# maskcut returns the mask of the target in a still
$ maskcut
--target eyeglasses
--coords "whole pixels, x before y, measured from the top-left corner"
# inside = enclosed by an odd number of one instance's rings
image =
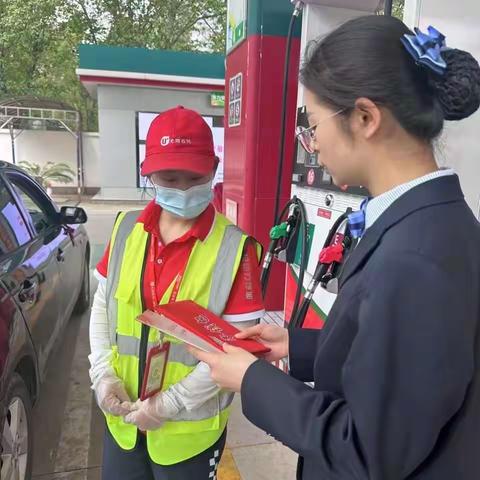
[[[344,112],[347,109],[342,109],[326,117],[316,124],[308,128],[301,126],[297,126],[296,131],[296,136],[299,141],[304,149],[307,153],[311,154],[315,152],[315,150],[312,145],[315,138],[315,134],[317,126],[325,121],[334,117]]]

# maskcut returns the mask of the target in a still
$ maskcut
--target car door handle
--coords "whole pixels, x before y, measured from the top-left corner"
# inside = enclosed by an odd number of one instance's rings
[[[25,280],[22,285],[21,289],[18,295],[18,298],[21,303],[28,303],[33,304],[36,300],[38,288],[38,284],[34,281],[29,280]]]
[[[56,258],[58,262],[63,262],[65,261],[65,257],[64,252],[60,247],[57,251]]]

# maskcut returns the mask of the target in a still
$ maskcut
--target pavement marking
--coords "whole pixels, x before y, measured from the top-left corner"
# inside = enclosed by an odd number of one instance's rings
[[[243,480],[240,474],[230,449],[226,448],[221,459],[217,474],[218,480]]]

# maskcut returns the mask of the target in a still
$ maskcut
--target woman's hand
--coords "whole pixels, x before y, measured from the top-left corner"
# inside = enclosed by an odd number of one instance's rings
[[[166,398],[164,393],[159,393],[154,396],[144,401],[139,400],[130,406],[130,413],[125,416],[124,419],[125,423],[136,425],[141,432],[158,430],[166,421],[175,417],[178,413],[178,409],[174,407],[172,403]]]
[[[236,338],[241,339],[253,339],[259,341],[271,350],[271,351],[262,358],[270,362],[279,360],[288,356],[289,350],[289,337],[288,330],[284,328],[272,325],[261,324],[244,330],[236,335]]]
[[[130,404],[130,400],[123,383],[120,379],[113,375],[107,374],[98,381],[95,391],[98,404],[102,411],[113,416],[122,416],[129,413],[128,405]]]
[[[207,363],[211,370],[211,378],[221,388],[235,392],[240,392],[244,376],[249,367],[258,359],[255,356],[240,348],[225,344],[223,347],[225,352],[212,353],[203,351],[190,346],[188,348],[191,354],[201,361]]]

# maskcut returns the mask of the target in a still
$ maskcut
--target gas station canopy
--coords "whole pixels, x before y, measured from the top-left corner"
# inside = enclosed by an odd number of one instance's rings
[[[89,45],[83,44],[78,47],[79,57],[79,67],[76,72],[80,80],[92,96],[96,97],[98,85],[115,85],[149,87],[184,88],[190,90],[223,90],[224,86],[225,66],[225,57],[221,54],[217,54],[193,52],[179,52],[141,48],[132,48],[101,45]]]

